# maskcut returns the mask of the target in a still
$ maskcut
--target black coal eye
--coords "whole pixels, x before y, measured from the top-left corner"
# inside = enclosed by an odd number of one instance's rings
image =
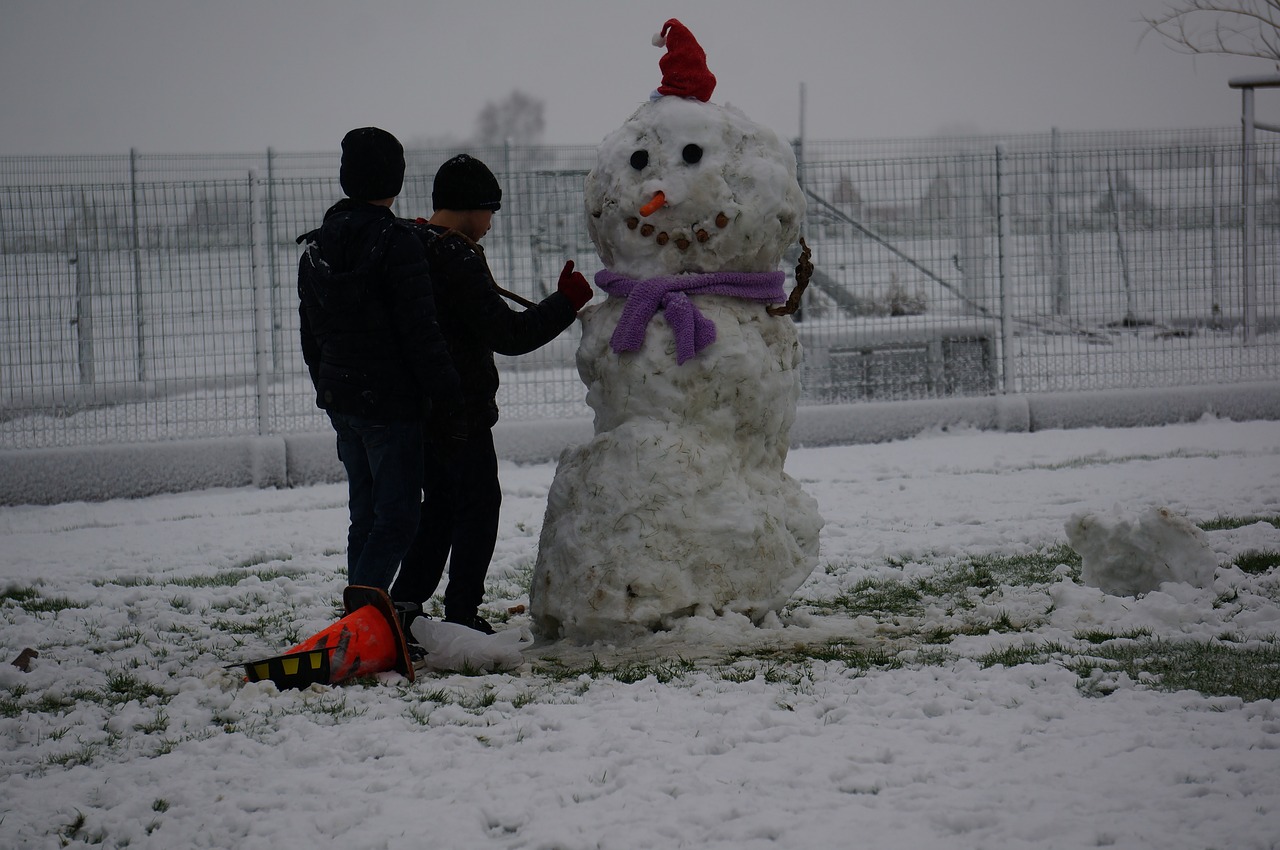
[[[630,165],[637,170],[642,170],[649,164],[649,155],[647,151],[643,150],[637,150],[630,156]]]
[[[699,162],[703,155],[703,149],[698,145],[690,143],[683,148],[682,155],[685,162],[691,164]]]

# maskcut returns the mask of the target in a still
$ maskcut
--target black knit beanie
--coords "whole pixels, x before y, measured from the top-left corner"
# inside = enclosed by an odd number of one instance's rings
[[[347,196],[356,200],[368,201],[392,198],[400,194],[406,167],[402,145],[390,132],[374,127],[353,129],[342,139],[342,155],[340,171],[340,184]]]
[[[460,154],[446,161],[435,174],[432,196],[433,207],[437,210],[445,209],[458,211],[479,210],[500,210],[502,191],[494,175],[483,162],[466,154]]]

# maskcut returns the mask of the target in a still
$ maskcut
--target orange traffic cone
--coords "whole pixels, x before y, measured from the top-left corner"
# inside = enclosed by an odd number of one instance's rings
[[[388,595],[382,589],[352,585],[344,589],[344,605],[348,615],[280,656],[244,665],[250,682],[268,678],[282,688],[303,688],[314,682],[337,684],[354,677],[395,669],[410,680],[414,681],[414,672],[400,620]]]

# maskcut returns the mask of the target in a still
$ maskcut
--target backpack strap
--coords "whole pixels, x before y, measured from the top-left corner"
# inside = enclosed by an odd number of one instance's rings
[[[434,240],[443,240],[455,237],[471,248],[483,258],[484,250],[480,244],[457,229],[450,229],[442,233],[437,233],[432,229],[425,226],[427,222],[420,218],[416,223],[424,226],[423,228]],[[489,278],[489,283],[499,294],[515,303],[527,308],[537,307],[537,303],[523,297],[500,286],[493,277],[486,261],[485,268]]]

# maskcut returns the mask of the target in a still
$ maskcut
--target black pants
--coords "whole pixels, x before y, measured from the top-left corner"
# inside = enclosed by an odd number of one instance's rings
[[[394,600],[424,604],[437,589],[448,562],[449,578],[444,594],[445,618],[464,622],[475,616],[484,593],[484,583],[496,543],[501,501],[496,455],[491,429],[475,429],[463,443],[427,436],[424,440],[423,495],[417,532],[401,564],[400,572],[390,592]]]

